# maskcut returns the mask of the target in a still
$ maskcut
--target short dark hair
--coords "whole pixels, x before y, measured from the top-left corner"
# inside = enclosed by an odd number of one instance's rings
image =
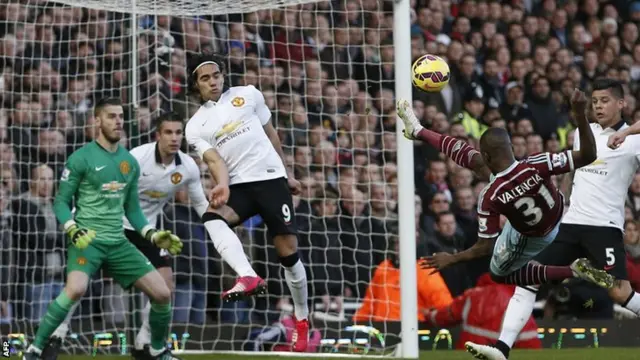
[[[455,217],[455,215],[453,212],[449,211],[445,211],[438,213],[436,216],[436,224],[439,224],[443,217],[450,215]]]
[[[95,106],[94,107],[94,116],[98,116],[103,109],[107,106],[123,106],[122,103],[121,99],[116,97],[105,97],[107,98],[102,98],[97,101]]]
[[[624,98],[624,92],[622,82],[614,79],[606,78],[599,78],[593,81],[592,87],[592,91],[610,90],[610,91],[615,98],[620,99]]]
[[[199,53],[192,56],[188,59],[188,87],[192,92],[197,92],[195,85],[196,85],[197,81],[197,76],[196,71],[200,65],[206,62],[213,62],[218,65],[220,72],[225,73],[226,69],[226,59],[221,55],[214,53],[203,52],[205,53]]]
[[[154,126],[156,130],[156,131],[160,131],[162,124],[166,122],[179,122],[183,125],[183,121],[179,115],[175,112],[166,112],[161,115],[156,119],[155,120]]]

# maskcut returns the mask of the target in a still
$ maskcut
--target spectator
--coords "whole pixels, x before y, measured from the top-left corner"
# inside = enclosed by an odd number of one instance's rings
[[[445,211],[438,214],[436,218],[436,235],[428,239],[427,249],[427,253],[430,254],[441,252],[454,253],[465,250],[467,247],[465,243],[466,239],[462,236],[458,230],[454,214],[449,211]],[[467,270],[466,264],[457,264],[440,271],[449,290],[453,296],[458,296],[471,286],[471,279]]]
[[[184,244],[183,251],[175,260],[176,285],[173,317],[173,321],[179,323],[204,324],[206,319],[206,295],[206,283],[207,265],[205,259],[207,258],[206,241],[206,233],[203,225],[199,223],[192,223],[191,219],[197,218],[197,214],[190,204],[190,200],[184,190],[175,194],[175,204],[164,213],[166,222],[165,227],[183,239]]]
[[[369,212],[366,205],[364,194],[358,190],[354,190],[341,195],[341,208],[339,222],[340,230],[340,241],[342,252],[342,269],[345,282],[345,295],[352,295],[359,299],[363,297],[372,274],[372,269],[383,260],[387,249],[387,241],[385,237],[386,233],[382,223],[374,219],[368,218]]]
[[[431,310],[426,317],[432,326],[441,327],[448,327],[462,324],[462,332],[455,345],[455,349],[464,349],[464,344],[469,341],[483,345],[493,345],[498,339],[498,334],[502,323],[505,311],[513,292],[514,286],[493,283],[488,273],[479,278],[477,286],[468,290],[459,296],[454,298],[451,304]],[[539,349],[543,346],[538,338],[537,325],[531,315],[516,341],[514,348],[522,348]]]
[[[309,291],[311,298],[315,301],[322,301],[325,312],[329,310],[330,304],[342,305],[343,281],[338,280],[343,278],[342,265],[342,256],[340,248],[340,226],[338,218],[338,196],[333,192],[329,191],[322,197],[318,195],[312,203],[315,215],[307,232],[299,237],[299,247],[302,260],[308,266],[308,281],[310,286]],[[341,310],[339,306],[337,313]]]
[[[395,251],[385,260],[377,266],[372,279],[367,289],[361,306],[353,317],[353,321],[361,323],[380,321],[400,321],[400,278],[398,250],[398,246],[396,241]],[[429,308],[448,306],[452,300],[451,296],[442,278],[439,273],[433,273],[429,270],[422,269],[416,263],[418,275],[418,312],[417,316],[419,321],[425,321]]]
[[[18,315],[33,321],[39,321],[46,311],[48,304],[59,294],[63,287],[65,242],[62,233],[58,231],[57,221],[53,212],[53,194],[54,176],[53,171],[48,165],[38,165],[32,169],[32,176],[28,191],[22,194],[12,203],[13,223],[13,232],[15,236],[16,264],[20,264],[15,269],[17,280],[16,284],[20,286],[25,300],[23,304],[22,311],[18,310]]]

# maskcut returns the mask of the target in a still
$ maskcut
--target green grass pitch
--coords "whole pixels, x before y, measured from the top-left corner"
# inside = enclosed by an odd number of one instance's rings
[[[640,360],[640,348],[608,348],[592,349],[586,348],[584,349],[560,349],[562,350],[549,349],[533,351],[514,351],[510,357],[513,360],[600,360],[604,359],[609,360]],[[277,360],[295,360],[302,359],[305,357],[265,356],[237,355],[222,354],[220,355],[214,354],[208,354],[204,355],[181,355],[182,360]],[[473,359],[469,354],[459,351],[427,351],[420,354],[420,360],[468,360]],[[124,356],[99,356],[95,357],[87,356],[62,356],[58,359],[65,360],[128,360],[131,358]],[[323,357],[314,357],[308,359],[324,359]],[[325,359],[340,359],[332,356]]]

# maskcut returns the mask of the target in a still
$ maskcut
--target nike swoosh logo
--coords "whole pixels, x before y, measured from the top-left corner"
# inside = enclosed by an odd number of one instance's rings
[[[144,264],[149,265],[152,263],[149,261],[148,261]]]
[[[616,265],[612,265],[610,266],[605,266],[604,269],[606,271],[612,270],[615,266]]]
[[[107,166],[102,166],[100,167],[95,167],[96,172],[97,171],[100,171],[106,167]]]
[[[150,173],[146,173],[142,172],[144,173],[142,174],[144,177],[152,175]]]

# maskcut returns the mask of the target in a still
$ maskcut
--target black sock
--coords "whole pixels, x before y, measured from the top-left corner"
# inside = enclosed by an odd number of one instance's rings
[[[495,345],[495,349],[496,348],[503,353],[504,356],[508,359],[509,357],[510,347],[502,341],[498,340]]]

